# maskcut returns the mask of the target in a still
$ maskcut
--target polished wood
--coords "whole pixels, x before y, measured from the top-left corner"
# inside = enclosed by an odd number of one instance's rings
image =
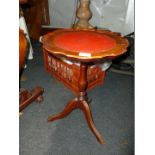
[[[88,102],[87,92],[89,83],[88,78],[88,70],[91,63],[95,63],[108,58],[112,59],[119,56],[126,52],[128,46],[128,42],[126,38],[121,37],[119,33],[115,33],[110,31],[104,30],[98,30],[94,29],[90,30],[82,30],[85,31],[89,31],[105,35],[114,39],[116,44],[112,49],[104,51],[97,52],[93,52],[93,47],[92,49],[92,53],[90,50],[90,55],[88,56],[81,56],[77,51],[65,50],[62,48],[58,47],[55,43],[55,37],[58,36],[63,33],[75,31],[74,32],[82,31],[81,30],[73,29],[65,29],[61,30],[58,30],[43,36],[42,40],[43,46],[44,55],[45,67],[48,72],[52,71],[49,66],[54,67],[53,73],[56,74],[56,71],[59,75],[59,67],[55,68],[57,62],[58,64],[60,63],[56,61],[53,63],[51,63],[51,55],[52,57],[61,58],[65,58],[69,60],[76,61],[80,63],[78,81],[74,83],[79,87],[76,93],[77,97],[70,101],[66,106],[63,111],[56,115],[52,116],[51,115],[48,119],[49,122],[63,118],[70,114],[74,109],[81,109],[83,112],[87,121],[89,127],[99,142],[99,143],[103,144],[105,142],[103,138],[99,132],[96,128],[94,124]],[[77,74],[73,75],[77,77]]]
[[[75,32],[81,31],[81,30],[69,29],[61,29],[47,34],[43,36],[42,41],[43,45],[43,49],[44,49],[50,53],[55,55],[59,57],[64,57],[68,59],[77,61],[86,62],[91,62],[98,61],[105,58],[114,58],[125,53],[128,46],[128,40],[122,37],[121,36],[119,33],[108,31],[110,30],[104,30],[94,29],[90,30],[89,31],[95,32],[101,34],[108,36],[114,39],[115,39],[116,43],[116,47],[110,50],[105,51],[101,51],[97,53],[91,53],[91,56],[80,56],[78,52],[73,51],[65,50],[61,48],[56,46],[54,42],[55,37],[64,32]],[[82,31],[88,31],[88,30],[84,30]]]
[[[42,25],[49,25],[50,23],[49,11],[48,4],[48,0],[28,0],[28,3],[21,5],[22,9],[24,13],[24,17],[26,21],[29,32],[30,37],[36,40],[38,40],[40,36],[41,28]]]
[[[80,66],[76,64],[69,64],[64,61],[61,60],[61,58],[56,57],[53,55],[52,55],[45,50],[43,50],[44,60],[44,65],[47,72],[47,73],[51,74],[58,80],[62,83],[68,88],[72,90],[72,91],[76,96],[79,92],[78,84],[80,73]],[[97,64],[91,64],[88,66],[87,75],[87,79],[88,83],[87,90],[90,90],[99,85],[103,84],[105,79],[105,71],[104,71],[100,68],[99,64],[95,63]]]
[[[38,102],[39,102],[43,101],[43,97],[42,95],[44,91],[43,88],[38,86],[38,87],[35,88],[31,91],[29,91],[25,89],[21,89],[19,96],[19,104],[20,102],[19,107],[19,111],[21,111],[25,109],[28,105],[35,101]]]
[[[86,64],[85,63],[81,63],[80,72],[79,82],[78,84],[79,88],[79,92],[78,97],[70,101],[66,106],[64,110],[60,113],[56,115],[49,117],[48,120],[50,122],[56,120],[61,119],[65,117],[71,113],[74,109],[81,109],[83,112],[87,121],[89,127],[99,142],[99,143],[103,144],[104,142],[104,140],[99,132],[96,128],[93,121],[90,109],[88,105],[87,91],[86,93],[86,91],[88,83],[87,82],[87,68],[88,68]]]
[[[19,111],[22,111],[24,109],[30,104],[34,101],[36,101],[41,102],[43,99],[42,95],[44,91],[43,88],[38,86],[38,87],[35,88],[31,91],[29,91],[25,89],[21,88],[19,94]],[[19,71],[20,73],[24,65],[27,53],[28,43],[23,30],[19,30]]]
[[[79,8],[77,9],[77,13],[76,15],[78,19],[77,23],[74,25],[72,26],[76,29],[92,29],[93,27],[89,22],[89,21],[92,16],[92,14],[90,8],[90,0],[79,0],[80,2]]]

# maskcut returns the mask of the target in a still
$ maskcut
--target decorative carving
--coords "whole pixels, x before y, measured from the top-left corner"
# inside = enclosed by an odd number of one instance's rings
[[[59,58],[54,57],[53,55],[48,54],[48,53],[45,49],[44,51],[44,56],[46,61],[44,61],[46,68],[47,72],[51,73],[60,81],[70,89],[77,95],[79,94],[78,81],[79,81],[80,71],[80,66],[73,63],[74,64],[69,64]],[[105,71],[101,71],[103,70],[98,66],[100,65],[91,65],[89,66],[88,67],[87,74],[88,86],[87,90],[89,90],[93,88],[98,85],[103,84],[105,76]]]

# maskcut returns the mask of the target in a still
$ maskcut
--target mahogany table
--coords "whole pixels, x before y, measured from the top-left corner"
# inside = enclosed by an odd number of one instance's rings
[[[88,82],[87,81],[87,70],[90,63],[100,61],[104,59],[112,59],[116,57],[125,53],[128,45],[128,41],[124,38],[120,36],[120,34],[105,30],[82,30],[68,29],[64,29],[62,30],[58,30],[51,33],[46,34],[42,39],[43,47],[44,52],[47,52],[57,57],[64,57],[69,60],[74,61],[78,61],[80,64],[80,74],[78,84],[79,91],[78,95],[67,104],[63,111],[58,114],[55,115],[48,118],[49,122],[63,118],[70,114],[74,109],[81,109],[85,115],[88,125],[91,130],[96,137],[99,143],[103,144],[105,142],[98,130],[96,128],[94,124],[89,106],[88,102],[87,91]]]

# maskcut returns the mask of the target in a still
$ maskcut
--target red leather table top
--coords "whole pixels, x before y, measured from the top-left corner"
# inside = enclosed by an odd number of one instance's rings
[[[60,48],[66,50],[73,51],[79,53],[79,52],[92,53],[97,53],[97,52],[110,50],[116,47],[116,40],[106,35],[105,35],[91,31],[72,31],[70,32],[64,32],[56,36],[55,35],[54,41],[53,39],[55,45]]]
[[[63,29],[61,30],[57,30],[53,32],[47,34],[43,36],[42,40],[43,46],[44,51],[46,51],[59,57],[61,56],[63,57],[67,57],[68,59],[75,60],[83,62],[92,62],[94,61],[103,59],[108,57],[109,58],[114,58],[126,52],[127,51],[128,43],[127,39],[123,38],[119,33],[112,32],[108,30],[83,30],[67,29]]]

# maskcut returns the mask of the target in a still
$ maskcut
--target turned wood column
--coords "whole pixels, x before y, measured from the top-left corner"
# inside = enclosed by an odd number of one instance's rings
[[[80,74],[78,86],[79,88],[79,94],[78,99],[81,101],[86,100],[87,102],[87,92],[86,92],[88,84],[87,79],[87,67],[88,69],[87,64],[83,63],[81,63],[80,66]]]
[[[90,0],[79,0],[80,2],[79,9],[78,7],[76,15],[78,19],[77,23],[73,26],[73,27],[77,29],[90,29],[94,28],[90,25],[89,21],[92,16],[92,14],[90,8]]]

